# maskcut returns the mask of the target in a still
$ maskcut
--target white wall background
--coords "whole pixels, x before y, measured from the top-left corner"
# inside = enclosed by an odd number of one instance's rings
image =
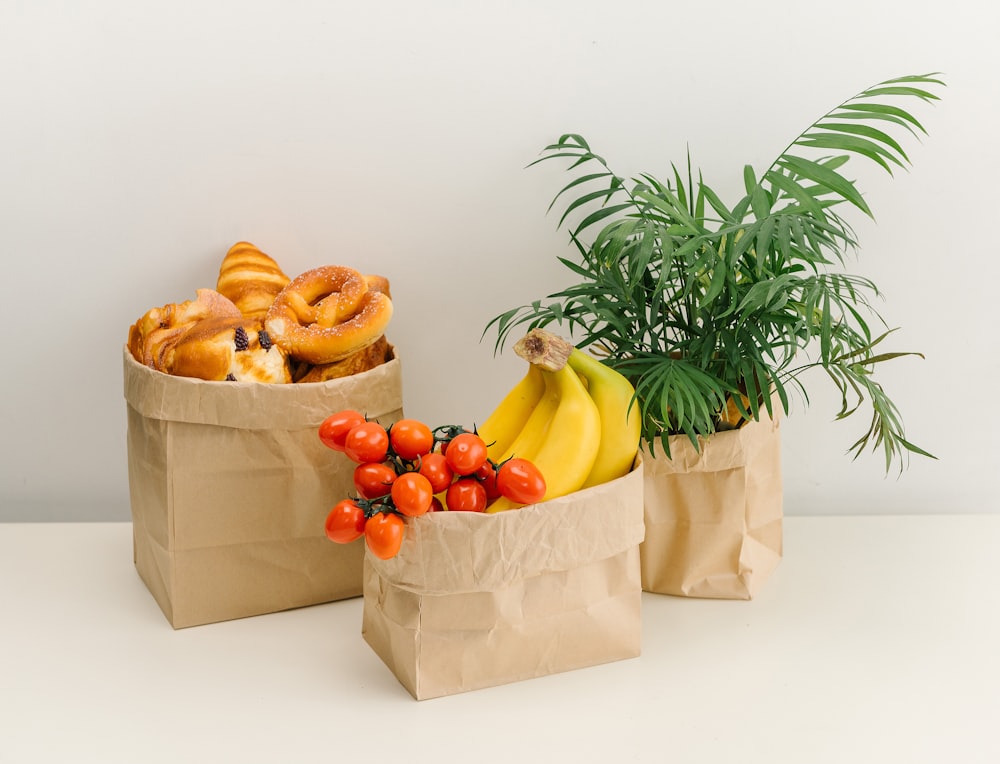
[[[646,0],[475,3],[442,0],[359,2],[211,0],[138,3],[121,0],[6,0],[0,4],[0,239],[4,275],[0,467],[0,520],[128,519],[121,350],[129,325],[150,307],[193,297],[195,287],[212,286],[227,247],[245,238],[275,257],[291,275],[321,264],[346,264],[390,277],[397,311],[389,336],[403,354],[406,412],[435,423],[479,421],[523,371],[512,352],[497,358],[480,332],[495,314],[560,288],[571,278],[554,259],[570,250],[545,208],[565,177],[556,164],[525,170],[543,146],[564,132],[580,132],[623,173],[665,174],[689,147],[713,187],[739,194],[743,163],[762,168],[801,130],[831,107],[876,81],[903,74],[942,71],[949,85],[939,106],[916,109],[931,137],[910,146],[914,169],[896,176],[859,174],[878,223],[854,220],[863,247],[855,270],[873,278],[885,292],[884,314],[899,330],[894,347],[927,354],[885,367],[881,378],[904,415],[910,437],[940,459],[913,459],[904,475],[885,477],[879,454],[851,462],[844,452],[868,424],[862,417],[832,423],[838,402],[820,376],[808,410],[799,400],[783,431],[787,513],[996,512],[992,483],[1000,450],[994,417],[999,344],[992,322],[998,249],[994,228],[1000,109],[997,5],[989,1],[845,0],[832,4],[786,1],[688,3]]]

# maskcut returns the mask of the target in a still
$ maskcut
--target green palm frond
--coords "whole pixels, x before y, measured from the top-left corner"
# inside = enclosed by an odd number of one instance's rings
[[[906,453],[927,454],[906,439],[898,411],[873,376],[874,365],[913,353],[874,353],[889,331],[873,336],[872,324],[887,328],[872,302],[879,290],[870,280],[843,272],[847,252],[858,248],[855,232],[842,212],[854,208],[871,217],[869,204],[845,170],[852,158],[869,163],[891,174],[911,164],[904,142],[927,134],[925,128],[906,107],[909,102],[937,102],[935,90],[945,84],[935,73],[894,78],[867,88],[823,115],[793,140],[762,173],[743,167],[744,196],[730,205],[708,186],[687,155],[686,169],[671,163],[668,181],[646,172],[630,179],[620,175],[577,134],[564,134],[528,166],[554,159],[568,160],[572,179],[556,193],[548,210],[562,205],[557,227],[566,227],[579,259],[559,258],[579,282],[544,298],[497,315],[484,329],[497,331],[496,350],[501,350],[513,330],[559,324],[569,329],[579,347],[595,347],[634,382],[643,417],[643,440],[667,448],[667,436],[682,433],[692,440],[713,433],[729,397],[747,420],[771,410],[773,394],[787,412],[789,387],[798,390],[809,402],[802,373],[819,366],[832,381],[844,399],[838,418],[850,416],[867,400],[873,419],[866,433],[848,450],[856,455],[869,446],[884,450],[887,466]],[[815,348],[816,361],[800,362]]]

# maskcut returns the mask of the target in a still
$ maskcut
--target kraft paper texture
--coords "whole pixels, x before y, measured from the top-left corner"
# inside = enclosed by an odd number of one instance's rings
[[[319,442],[318,425],[333,412],[352,407],[387,425],[402,417],[401,369],[398,357],[365,373],[313,385],[213,382],[170,376],[138,364],[126,349],[124,353],[124,393],[127,404],[128,467],[136,569],[174,629],[261,614],[357,596],[362,594],[363,545],[335,545],[325,537],[324,520],[335,503],[353,492],[352,464]]]
[[[644,534],[642,502],[642,462],[626,477],[553,500],[496,515],[447,511],[408,520],[402,549],[396,557],[383,561],[368,553],[365,559],[363,637],[414,698],[423,700],[638,656],[641,642],[639,546]]]
[[[780,420],[776,409],[773,421],[764,411],[760,420],[701,440],[700,453],[685,436],[670,437],[670,460],[658,449],[653,457],[644,442],[640,448],[645,464],[644,487],[646,537],[640,549],[643,590],[651,592],[692,597],[751,600],[782,559],[782,498]]]

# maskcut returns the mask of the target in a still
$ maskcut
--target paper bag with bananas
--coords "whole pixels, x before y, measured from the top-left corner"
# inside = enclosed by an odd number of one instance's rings
[[[526,374],[478,429],[499,469],[516,458],[528,458],[545,476],[546,491],[541,501],[526,505],[501,495],[480,512],[447,507],[407,518],[399,549],[384,558],[370,548],[365,559],[363,637],[415,699],[433,698],[637,656],[641,642],[639,546],[644,534],[642,510],[642,463],[637,458],[639,433],[631,414],[632,386],[618,374],[567,344],[529,336],[515,350],[531,362]]]

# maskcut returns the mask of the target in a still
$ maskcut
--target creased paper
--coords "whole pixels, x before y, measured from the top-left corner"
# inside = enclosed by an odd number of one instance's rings
[[[645,533],[642,512],[642,462],[627,477],[557,499],[497,515],[458,512],[436,513],[409,521],[402,549],[396,557],[382,562],[368,553],[365,562],[363,637],[416,699],[438,697],[636,656],[640,653],[640,610],[641,590],[638,547]]]
[[[761,420],[731,431],[717,433],[700,441],[700,453],[684,435],[670,438],[671,459],[666,459],[660,448],[654,458],[643,443],[641,450],[645,463],[644,492],[646,536],[640,549],[643,589],[650,592],[695,597],[730,599],[752,599],[779,563],[782,556],[782,496],[780,422],[777,411],[773,420],[762,412]]]
[[[402,416],[401,367],[397,358],[362,374],[321,383],[278,385],[254,383],[208,382],[161,374],[138,363],[124,350],[124,391],[127,404],[128,467],[136,569],[172,625],[177,628],[249,616],[361,595],[364,542],[340,546],[326,540],[324,518],[335,503],[353,492],[353,464],[326,448],[317,437],[318,426],[331,412],[352,407],[387,425]]]

